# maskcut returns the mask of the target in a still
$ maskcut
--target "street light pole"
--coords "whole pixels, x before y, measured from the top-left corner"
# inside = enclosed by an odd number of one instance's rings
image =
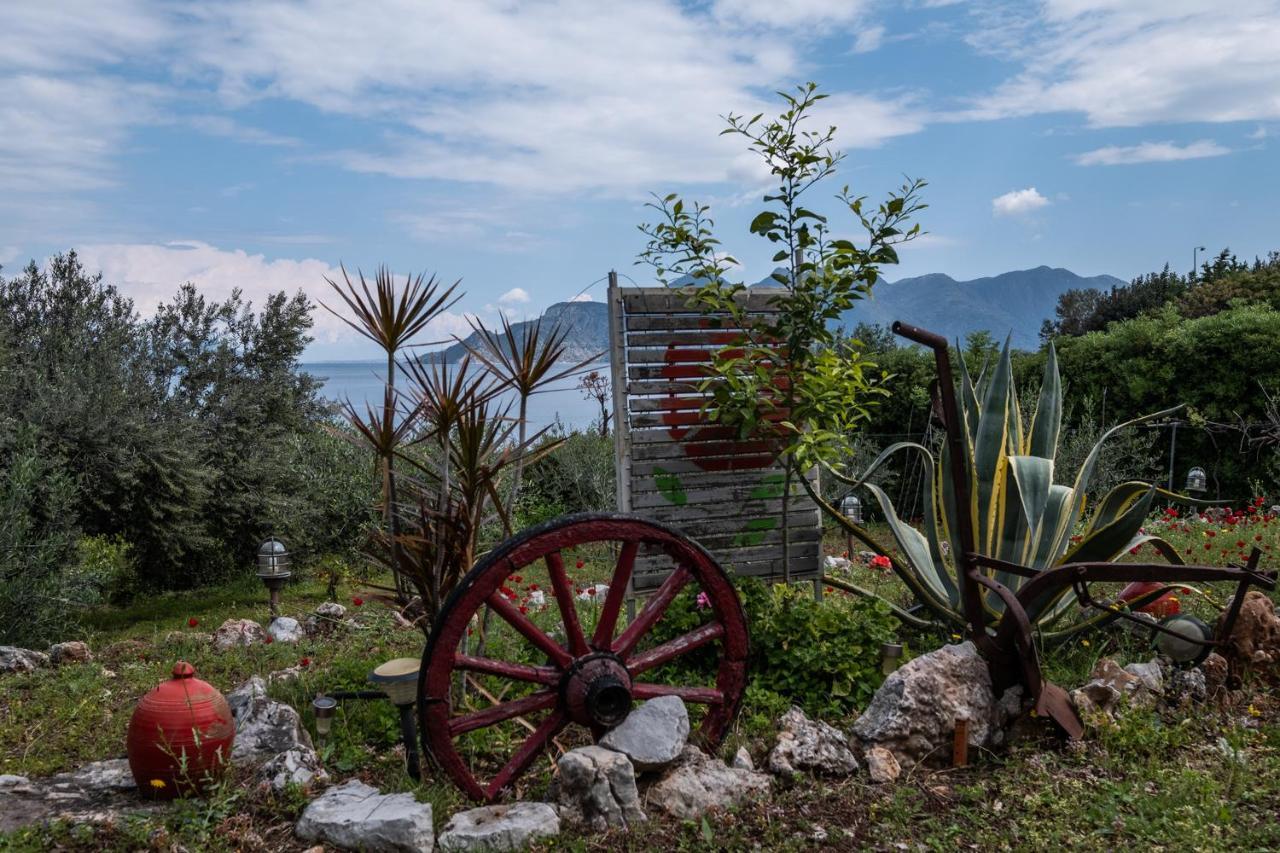
[[[1193,263],[1191,275],[1191,279],[1194,283],[1197,277],[1198,263],[1198,251],[1206,251],[1206,247],[1202,246],[1193,247]]]

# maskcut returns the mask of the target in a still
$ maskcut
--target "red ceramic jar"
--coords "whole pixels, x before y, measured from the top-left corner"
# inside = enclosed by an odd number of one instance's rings
[[[130,721],[127,738],[127,751],[130,767],[139,789],[144,795],[164,799],[199,791],[222,772],[229,761],[235,733],[235,724],[228,703],[221,693],[209,684],[195,677],[195,670],[188,662],[180,661],[174,666],[172,679],[162,683],[140,699]]]

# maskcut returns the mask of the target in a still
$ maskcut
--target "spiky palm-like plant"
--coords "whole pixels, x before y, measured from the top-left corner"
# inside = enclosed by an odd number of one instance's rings
[[[1086,493],[1103,443],[1121,429],[1171,414],[1177,407],[1127,421],[1105,432],[1068,484],[1055,482],[1055,463],[1062,416],[1062,386],[1055,353],[1051,343],[1038,401],[1026,429],[1013,380],[1009,347],[1007,342],[996,366],[974,383],[961,358],[959,406],[971,505],[957,508],[948,451],[944,443],[939,459],[923,444],[902,441],[885,449],[861,476],[854,478],[829,468],[829,473],[842,482],[868,490],[880,506],[899,556],[890,558],[893,570],[943,625],[964,626],[957,558],[963,551],[958,535],[957,512],[969,512],[978,554],[1039,571],[1070,562],[1111,561],[1138,544],[1150,543],[1171,562],[1182,563],[1176,551],[1160,538],[1140,531],[1157,494],[1186,500],[1147,482],[1128,481],[1113,488],[1086,519]],[[924,468],[927,503],[921,531],[900,518],[886,492],[867,478],[891,456],[904,452],[919,454]],[[1069,588],[1028,608],[1028,616],[1045,641],[1059,641],[1096,624],[1109,614],[1078,620],[1075,596]],[[882,555],[893,553],[863,526],[853,523],[809,486],[811,496],[852,535]],[[997,597],[988,594],[983,604],[991,626],[1000,622],[1004,607]],[[988,574],[1014,592],[1027,580],[1015,574],[993,570]],[[895,607],[899,616],[917,625],[936,624]],[[839,584],[857,593],[873,595],[855,586]]]

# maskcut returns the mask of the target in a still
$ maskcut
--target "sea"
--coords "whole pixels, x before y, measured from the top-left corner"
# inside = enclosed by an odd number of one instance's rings
[[[322,381],[322,395],[336,402],[351,402],[362,412],[366,404],[381,406],[383,401],[386,367],[384,361],[329,361],[304,363],[301,368]],[[577,386],[578,376],[554,384],[529,399],[528,416],[531,431],[560,425],[564,431],[585,430],[600,418],[599,404],[593,399],[587,398]],[[587,371],[598,370],[608,375],[608,363],[588,366]],[[404,381],[402,377],[397,377],[397,387]],[[515,394],[507,394],[506,399],[513,399]]]

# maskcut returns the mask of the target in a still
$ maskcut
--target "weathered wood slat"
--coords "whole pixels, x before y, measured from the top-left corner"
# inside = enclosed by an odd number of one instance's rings
[[[640,413],[631,415],[630,424],[632,429],[646,429],[653,428],[666,429],[672,427],[703,426],[717,425],[712,415],[715,410],[704,412],[695,410],[680,412]],[[790,410],[780,409],[765,413],[761,419],[771,422],[780,422],[786,420]]]
[[[632,398],[629,402],[629,411],[633,413],[646,412],[681,411],[698,411],[707,402],[714,398],[708,395],[688,395],[690,396],[674,397]]]
[[[710,318],[687,312],[686,314],[657,314],[629,315],[626,320],[626,332],[630,334],[638,332],[663,331],[690,332],[741,331],[741,327],[727,318]],[[747,316],[750,322],[766,320],[774,315],[767,312],[753,312]]]
[[[766,468],[757,471],[693,472],[644,475],[634,475],[632,494],[683,492],[692,501],[691,491],[718,488],[746,489],[758,499],[781,496],[783,489],[783,473],[779,471],[771,472]],[[803,490],[798,481],[792,482],[792,494],[799,494]]]
[[[757,501],[773,500],[773,496],[781,499],[780,489],[770,489],[768,498],[758,496],[765,490],[759,484],[748,484],[739,486],[721,486],[705,488],[690,488],[684,490],[684,502],[673,501],[667,492],[632,492],[632,510],[643,512],[655,507],[702,505],[713,502],[731,502],[736,505],[737,513],[754,516],[765,513],[753,505],[744,507],[743,504],[753,504]],[[798,486],[793,486],[792,501],[809,501]]]
[[[746,335],[739,329],[704,329],[700,330],[674,331],[670,330],[656,331],[629,331],[626,335],[626,347],[628,354],[645,349],[654,348],[665,349],[671,346],[695,346],[716,348],[743,343],[747,340]]]
[[[703,442],[715,442],[745,444],[754,444],[767,441],[767,439],[739,439],[737,428],[715,424],[704,424],[692,426],[669,428],[665,427],[637,429],[632,432],[632,445],[674,443],[688,444]],[[743,447],[745,452],[756,452]]]
[[[624,308],[628,316],[655,313],[689,312],[702,317],[701,309],[690,304],[691,298],[696,292],[693,288],[684,288],[659,290],[655,288],[624,289],[622,296]],[[736,294],[735,303],[745,305],[748,311],[776,310],[774,302],[786,292],[780,288],[753,288]]]
[[[700,523],[715,520],[733,520],[770,515],[781,516],[782,500],[753,501],[750,516],[744,514],[741,506],[712,505],[708,506],[687,505],[681,507],[667,506],[657,506],[634,511],[649,518],[683,529],[692,529]],[[789,509],[793,512],[809,512],[815,506],[806,498],[792,498]],[[816,512],[813,517],[816,523]]]
[[[697,381],[714,376],[710,365],[704,364],[663,364],[655,365],[646,364],[642,365],[629,365],[627,369],[628,380],[650,380],[654,379],[677,380],[693,380]]]
[[[717,357],[728,358],[742,357],[745,351],[739,346],[729,346],[725,347],[713,347],[651,348],[629,348],[627,352],[627,364],[668,364],[691,363],[712,363]],[[779,352],[776,347],[767,347],[769,352]]]
[[[773,464],[775,458],[769,445],[763,442],[705,442],[689,444],[667,443],[652,443],[632,446],[632,459],[636,461],[657,461],[675,459],[695,459],[701,461],[708,470],[722,463],[715,460],[751,457],[762,460],[761,465]]]
[[[729,518],[711,518],[693,519],[685,518],[674,520],[670,524],[693,538],[739,533],[743,530],[744,526],[756,520],[748,517],[737,516]],[[793,530],[803,527],[816,528],[818,523],[818,512],[813,509],[795,509],[793,501],[793,509],[787,514],[791,521]],[[774,520],[781,526],[781,512],[777,511],[767,514],[762,514],[762,518]],[[650,513],[646,513],[646,517],[655,517]]]

